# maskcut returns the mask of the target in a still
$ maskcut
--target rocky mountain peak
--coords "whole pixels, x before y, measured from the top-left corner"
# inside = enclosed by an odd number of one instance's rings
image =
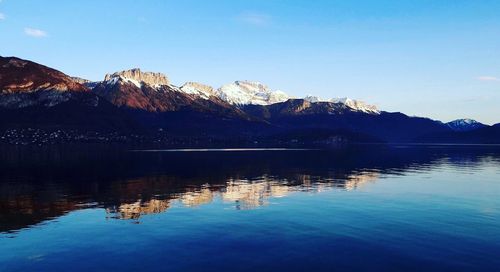
[[[149,72],[143,72],[138,68],[133,68],[135,69],[126,70],[118,72],[111,74],[106,74],[105,81],[109,81],[115,78],[121,77],[135,81],[139,82],[143,82],[147,84],[152,86],[163,85],[169,85],[169,80],[166,75],[161,73]]]

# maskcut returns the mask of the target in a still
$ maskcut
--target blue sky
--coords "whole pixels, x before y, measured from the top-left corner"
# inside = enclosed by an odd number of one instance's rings
[[[68,74],[100,81],[106,73],[137,67],[144,70],[162,72],[168,75],[174,84],[181,84],[187,81],[197,81],[217,87],[235,80],[256,80],[295,96],[311,94],[327,97],[351,97],[375,104],[383,110],[395,111],[447,121],[458,118],[473,118],[489,124],[500,122],[500,1],[422,0],[365,1],[253,0],[174,1],[162,0],[135,1],[131,0],[40,1],[30,0],[0,0],[0,55],[26,58],[58,69]]]

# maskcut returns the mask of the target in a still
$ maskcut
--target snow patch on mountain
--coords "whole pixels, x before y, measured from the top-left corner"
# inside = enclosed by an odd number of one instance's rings
[[[215,90],[210,86],[203,84],[195,82],[187,82],[182,86],[180,87],[180,91],[191,95],[198,96],[198,97],[206,100],[210,99],[210,97],[216,96]]]
[[[118,83],[120,84],[129,83],[134,85],[139,88],[141,88],[143,83],[136,80],[119,75],[118,76],[114,76],[109,78],[106,78],[108,79],[102,82],[106,84],[107,85],[114,85]]]

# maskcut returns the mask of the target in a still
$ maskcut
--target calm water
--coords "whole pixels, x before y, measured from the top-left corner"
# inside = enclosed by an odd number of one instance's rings
[[[500,271],[500,149],[493,147],[364,147],[339,150],[242,150],[207,152],[126,152],[109,149],[76,148],[32,150],[2,149],[0,153],[0,271],[89,271],[112,270],[134,271],[142,270],[179,271]]]

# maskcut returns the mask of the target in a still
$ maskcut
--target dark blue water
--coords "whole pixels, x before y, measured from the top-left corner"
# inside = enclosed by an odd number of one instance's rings
[[[0,156],[0,271],[107,271],[112,270],[135,271],[142,270],[165,271],[500,271],[500,151],[492,147],[362,147],[330,151],[302,150],[191,152],[130,152],[87,148],[31,150],[5,149]]]

